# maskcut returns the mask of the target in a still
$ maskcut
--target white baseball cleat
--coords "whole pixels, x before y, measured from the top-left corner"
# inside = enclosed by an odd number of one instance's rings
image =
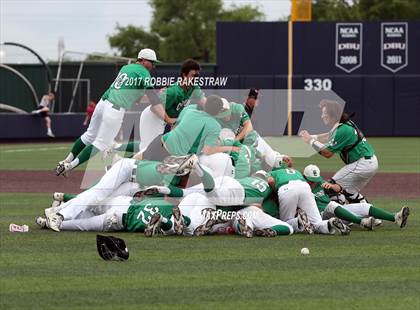
[[[329,231],[334,233],[336,232],[340,232],[342,236],[343,235],[349,235],[351,231],[352,230],[339,219],[334,217],[328,220],[328,225]]]
[[[395,223],[401,228],[405,227],[407,223],[408,215],[409,217],[410,212],[409,208],[407,206],[403,206],[400,211],[395,214]]]
[[[54,199],[50,208],[46,208],[44,211],[45,217],[51,216],[52,215],[58,212],[57,211],[58,206],[62,203],[60,202],[55,200]]]
[[[144,235],[147,237],[152,237],[156,234],[159,233],[160,226],[162,221],[162,215],[159,213],[155,213],[151,218],[144,231]]]
[[[310,234],[314,234],[314,228],[313,224],[309,222],[309,220],[305,211],[299,208],[297,208],[297,215],[298,227],[302,229],[307,233]]]
[[[60,161],[57,165],[55,169],[55,172],[58,177],[60,175],[67,176],[68,171],[72,170],[71,169],[70,163],[64,161]]]
[[[381,226],[383,224],[382,220],[374,218],[373,222],[373,226],[376,227]]]
[[[364,228],[369,230],[373,230],[374,224],[374,220],[376,220],[372,217],[367,217],[369,218],[363,218],[361,221],[360,226]]]
[[[162,163],[157,166],[157,171],[162,174],[173,174],[181,176],[188,174],[198,162],[198,158],[196,154],[189,154],[184,156],[169,156],[165,158]]]
[[[53,138],[55,138],[55,135],[51,132],[47,132],[47,136]]]
[[[64,193],[60,192],[54,192],[53,195],[53,199],[54,201],[63,202],[64,200]]]
[[[39,216],[37,218],[36,216],[35,223],[42,229],[48,228],[47,227],[47,221],[45,217]]]
[[[122,229],[123,227],[123,225],[118,216],[114,213],[112,214],[108,214],[104,220],[103,225],[103,231],[118,231]]]
[[[63,216],[57,213],[53,214],[52,214],[46,217],[46,227],[51,229],[54,231],[59,232],[60,230],[61,223],[62,223],[64,219]]]

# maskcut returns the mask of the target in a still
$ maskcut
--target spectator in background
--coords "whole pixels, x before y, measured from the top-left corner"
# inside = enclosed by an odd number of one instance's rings
[[[244,105],[245,110],[250,118],[251,118],[253,112],[254,106],[255,108],[258,104],[258,100],[257,102],[258,97],[259,89],[251,88],[249,92],[248,96]]]
[[[94,100],[90,100],[86,109],[86,115],[85,119],[83,123],[84,126],[87,126],[90,122],[90,120],[93,114],[96,107],[96,102]]]
[[[47,136],[52,137],[50,138],[55,138],[55,136],[52,131],[51,128],[51,119],[49,116],[48,112],[50,111],[49,107],[52,101],[53,102],[55,98],[55,96],[53,92],[49,92],[48,94],[45,94],[42,98],[40,103],[36,110],[32,110],[32,114],[37,114],[44,118],[46,124],[47,130]]]

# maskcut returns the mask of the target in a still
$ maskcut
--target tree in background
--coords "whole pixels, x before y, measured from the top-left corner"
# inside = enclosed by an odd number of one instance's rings
[[[264,15],[258,8],[248,5],[231,7],[227,10],[223,8],[222,0],[194,0],[184,1],[150,0],[150,4],[153,10],[150,33],[141,28],[131,25],[124,27],[117,25],[115,34],[109,36],[109,42],[112,47],[117,49],[121,56],[130,57],[135,57],[140,49],[148,47],[156,50],[159,58],[167,62],[179,62],[187,58],[192,58],[204,62],[214,62],[216,55],[216,21],[258,21],[263,19]]]
[[[312,12],[314,21],[356,21],[370,20],[374,21],[385,20],[407,20],[420,19],[420,0],[313,0],[313,5]]]

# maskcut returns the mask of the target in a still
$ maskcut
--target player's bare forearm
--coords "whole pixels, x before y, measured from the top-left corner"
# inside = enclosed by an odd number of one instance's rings
[[[233,146],[204,146],[202,150],[203,154],[209,155],[217,153],[228,153],[234,151],[238,152],[241,150],[237,147]]]
[[[142,160],[143,158],[142,157],[142,153],[139,152],[137,153],[133,156],[133,159],[138,160]]]
[[[162,104],[151,105],[151,111],[157,116],[168,124],[173,124],[176,122],[176,118],[172,118],[168,116]]]
[[[325,149],[321,149],[318,153],[322,156],[326,158],[330,158],[335,154],[333,153],[327,149],[323,148]]]
[[[319,134],[318,133],[317,138],[316,140],[321,141],[319,142],[326,143],[328,141],[329,137],[329,133],[321,133],[323,134]]]
[[[245,122],[244,121],[243,127],[241,131],[235,138],[235,139],[239,141],[243,139],[244,139],[245,136],[253,130],[252,122],[249,120]]]
[[[338,184],[331,183],[327,182],[325,182],[322,184],[321,185],[324,189],[331,190],[337,193],[341,192],[342,189],[340,185]]]

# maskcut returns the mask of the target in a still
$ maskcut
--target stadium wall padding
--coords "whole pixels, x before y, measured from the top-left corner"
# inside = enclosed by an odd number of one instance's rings
[[[46,134],[47,131],[44,119],[38,115],[26,115],[11,113],[0,113],[0,139],[6,140],[15,139],[39,139],[48,138]],[[82,125],[85,117],[84,113],[56,113],[51,115],[52,127],[53,132],[57,138],[77,138],[88,128]],[[124,118],[124,123],[123,136],[138,139],[139,135],[139,113],[132,112],[126,114]]]
[[[381,35],[385,22],[362,22],[360,42],[360,65],[348,72],[339,67],[336,62],[338,23],[330,22],[295,22],[293,28],[294,35],[293,56],[293,89],[304,89],[307,85],[307,80],[330,80],[333,89],[346,103],[346,110],[356,113],[354,119],[367,136],[420,136],[420,127],[418,119],[420,112],[420,21],[406,21],[407,39],[405,48],[407,52],[406,65],[394,72],[381,65]],[[202,65],[202,76],[228,76],[228,81],[224,88],[233,89],[243,89],[254,87],[265,89],[287,89],[288,34],[286,22],[218,22],[217,27],[217,65]],[[91,98],[97,101],[115,77],[123,63],[86,63],[81,77],[91,80]],[[32,110],[30,94],[19,81],[0,69],[0,102],[14,105],[28,111]],[[254,117],[255,127],[264,135],[282,135],[285,129],[273,126],[285,111],[284,107],[279,107],[273,102],[259,106]],[[24,74],[34,84],[39,99],[46,90],[46,74],[42,65],[17,64],[12,66]],[[70,84],[62,87],[58,96],[55,112],[64,112],[68,110],[71,88]],[[151,76],[174,77],[179,76],[179,64],[167,64],[156,67]],[[76,78],[79,63],[64,63],[62,74],[62,78]],[[82,85],[75,101],[73,112],[83,112],[86,105],[80,93],[85,91]],[[65,122],[72,122],[74,115],[61,116]],[[29,126],[33,121],[24,116],[21,121]],[[57,64],[50,65],[55,78]],[[299,115],[293,114],[294,124],[299,121]],[[2,121],[2,132],[8,130]],[[6,120],[9,116],[0,115],[2,120]],[[14,127],[13,132],[17,132],[18,127]],[[397,22],[398,25],[406,22]]]

